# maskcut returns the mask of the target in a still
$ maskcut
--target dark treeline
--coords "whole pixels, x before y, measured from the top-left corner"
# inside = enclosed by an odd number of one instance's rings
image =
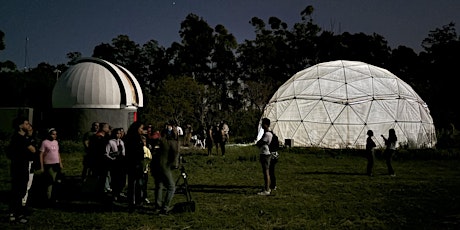
[[[95,47],[92,55],[123,66],[134,74],[143,87],[145,103],[140,112],[142,120],[158,126],[171,118],[180,124],[191,123],[196,129],[201,125],[227,120],[230,125],[234,141],[252,141],[256,134],[256,128],[264,107],[277,88],[297,72],[318,63],[337,59],[360,61],[387,69],[412,86],[428,105],[438,130],[441,133],[459,124],[459,110],[449,103],[458,98],[455,66],[460,62],[460,39],[456,32],[454,22],[444,25],[427,32],[427,37],[420,43],[423,50],[419,54],[409,47],[401,46],[392,49],[383,36],[378,34],[350,33],[346,32],[339,34],[322,29],[316,24],[311,16],[314,10],[312,6],[308,6],[300,13],[299,21],[291,27],[276,17],[270,17],[267,22],[254,16],[249,22],[254,28],[255,40],[246,40],[239,44],[234,36],[222,25],[211,26],[202,18],[194,14],[189,14],[181,24],[179,32],[182,41],[172,43],[170,47],[162,47],[153,39],[142,45],[130,40],[129,35],[119,35],[109,43],[102,43]],[[1,106],[28,106],[40,111],[51,111],[51,97],[53,87],[60,73],[63,72],[81,56],[80,52],[67,53],[68,63],[55,66],[42,62],[37,67],[20,71],[12,61],[1,62],[0,83]],[[6,47],[3,41],[5,34],[0,31],[0,51]]]

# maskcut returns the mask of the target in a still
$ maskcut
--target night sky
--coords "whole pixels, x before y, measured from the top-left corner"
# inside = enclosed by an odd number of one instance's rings
[[[313,15],[314,22],[326,30],[339,34],[343,32],[357,33],[362,32],[368,34],[376,33],[382,35],[393,49],[400,45],[408,46],[418,52],[422,50],[421,43],[430,31],[452,22],[456,23],[457,33],[460,33],[460,0],[454,0],[252,0],[132,0],[128,1],[122,0],[0,0],[0,28],[5,34],[6,49],[0,52],[0,61],[11,60],[20,68],[27,67],[35,68],[38,63],[45,62],[53,65],[67,63],[66,54],[70,52],[81,52],[83,56],[91,56],[94,47],[102,43],[111,43],[112,39],[119,35],[128,35],[130,39],[141,45],[150,40],[157,40],[162,46],[169,47],[173,41],[180,41],[179,32],[180,24],[190,12],[201,17],[213,28],[220,23],[241,42],[247,39],[254,39],[254,28],[248,23],[252,17],[258,17],[267,22],[269,17],[274,16],[287,23],[290,29],[297,22],[301,21],[300,13],[306,6],[311,5],[315,8]]]

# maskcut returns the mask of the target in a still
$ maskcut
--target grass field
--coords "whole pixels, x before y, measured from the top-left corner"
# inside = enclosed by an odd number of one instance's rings
[[[174,212],[166,217],[154,214],[153,207],[147,205],[142,209],[132,213],[128,212],[125,204],[110,205],[93,199],[83,194],[84,188],[79,182],[82,156],[81,152],[62,152],[66,178],[63,183],[62,199],[55,207],[49,208],[32,203],[30,221],[26,224],[11,224],[6,221],[9,184],[8,161],[2,154],[0,163],[1,195],[0,210],[4,218],[0,224],[0,229],[161,229],[460,229],[460,163],[459,159],[407,159],[400,155],[393,163],[397,177],[388,177],[384,160],[377,159],[374,177],[365,176],[366,159],[358,152],[337,151],[333,153],[323,150],[293,148],[283,150],[277,168],[278,189],[269,196],[259,196],[255,194],[262,189],[263,181],[257,148],[252,146],[228,146],[225,158],[216,155],[211,157],[206,156],[205,150],[180,149],[186,160],[185,166],[193,200],[196,202],[196,212]],[[172,202],[178,204],[185,201],[184,194],[176,194]],[[149,196],[153,201],[153,178],[149,178]],[[177,169],[174,176],[179,177]]]

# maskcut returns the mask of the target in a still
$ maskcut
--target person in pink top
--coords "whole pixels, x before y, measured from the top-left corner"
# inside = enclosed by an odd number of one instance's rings
[[[48,201],[52,202],[56,202],[56,196],[53,192],[53,186],[56,182],[56,178],[59,172],[60,174],[62,167],[63,169],[59,149],[59,144],[57,140],[57,132],[54,128],[50,128],[48,132],[48,137],[42,143],[40,149],[40,157],[41,169],[44,173],[48,183],[47,186],[47,197]]]

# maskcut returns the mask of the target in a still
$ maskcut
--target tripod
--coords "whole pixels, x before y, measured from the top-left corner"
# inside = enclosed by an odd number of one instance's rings
[[[176,186],[176,194],[184,194],[186,197],[186,202],[185,202],[180,205],[184,211],[189,212],[194,212],[195,210],[195,203],[192,199],[190,191],[188,184],[188,180],[187,179],[188,175],[185,170],[185,168],[182,163],[180,169],[180,176],[177,178],[175,186]],[[182,179],[182,183],[180,184],[181,179]]]

